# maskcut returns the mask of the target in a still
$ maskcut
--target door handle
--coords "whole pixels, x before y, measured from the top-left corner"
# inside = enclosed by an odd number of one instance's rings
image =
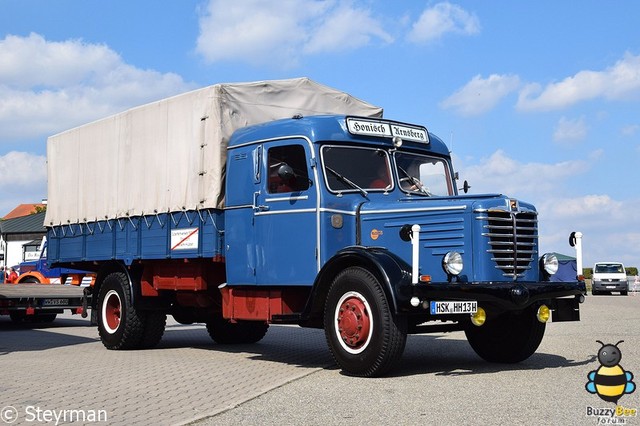
[[[264,205],[257,205],[258,201],[258,197],[260,194],[259,190],[258,192],[254,192],[253,201],[253,210],[256,212],[268,211],[271,207]]]

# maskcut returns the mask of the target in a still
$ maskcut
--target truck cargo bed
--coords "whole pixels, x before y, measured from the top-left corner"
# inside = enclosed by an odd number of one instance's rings
[[[82,287],[68,285],[54,284],[0,284],[0,312],[23,310],[32,309],[38,311],[47,311],[54,310],[83,308],[87,306],[87,302],[84,299],[84,292]]]
[[[77,286],[73,286],[56,284],[2,284],[0,287],[0,299],[44,298],[56,298],[60,297],[67,298],[82,298],[83,294],[83,288]]]

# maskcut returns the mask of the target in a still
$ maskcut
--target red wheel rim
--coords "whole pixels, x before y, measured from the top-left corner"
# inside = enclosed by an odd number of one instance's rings
[[[337,311],[336,322],[339,337],[344,345],[352,351],[357,353],[368,343],[371,331],[371,322],[370,313],[365,300],[358,294],[344,295]]]
[[[103,314],[103,319],[108,330],[113,333],[117,330],[121,321],[121,301],[119,295],[114,291],[108,292],[108,294],[104,303]]]

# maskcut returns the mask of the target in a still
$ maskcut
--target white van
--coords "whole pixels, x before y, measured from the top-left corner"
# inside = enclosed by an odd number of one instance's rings
[[[623,264],[618,262],[596,262],[593,269],[592,286],[592,295],[603,294],[611,294],[612,291],[618,292],[622,295],[628,295],[628,285],[626,271]]]

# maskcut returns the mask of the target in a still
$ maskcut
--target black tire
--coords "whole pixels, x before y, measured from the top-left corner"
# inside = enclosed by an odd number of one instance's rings
[[[40,314],[35,314],[31,320],[32,322],[41,323],[50,323],[54,321],[56,319],[57,315],[56,313],[38,313]]]
[[[488,319],[485,324],[479,327],[469,324],[465,330],[466,336],[471,346],[480,357],[489,362],[502,363],[518,363],[530,357],[538,348],[544,335],[546,324],[538,321],[535,312],[531,307],[522,311],[505,313],[495,318]]]
[[[407,322],[405,317],[397,317],[392,312],[382,286],[373,274],[361,267],[350,267],[341,272],[333,281],[329,290],[325,306],[324,319],[325,334],[329,347],[336,362],[346,374],[362,377],[373,377],[385,374],[398,362],[404,350],[407,332]]]
[[[10,318],[12,322],[17,324],[25,322],[26,316],[26,312],[24,311],[13,311],[9,313]]]
[[[97,326],[98,324],[98,307],[94,308],[92,306],[90,316],[90,325],[93,326]]]
[[[256,343],[262,339],[266,334],[268,330],[269,324],[265,322],[255,321],[240,321],[233,323],[221,317],[219,317],[206,323],[207,330],[210,336],[216,343],[223,344],[249,344]]]
[[[29,323],[27,324],[42,323],[51,323],[56,319],[57,315],[56,313],[39,313],[31,315],[27,315],[25,311],[14,311],[9,314],[12,321],[17,324],[22,324]]]
[[[147,349],[155,347],[161,340],[165,330],[167,315],[162,312],[155,312],[151,311],[146,313],[145,318],[144,334],[139,346],[140,349]]]
[[[628,295],[628,291],[621,291],[621,292],[620,294],[624,296],[627,296]]]
[[[20,283],[32,283],[39,284],[40,282],[38,278],[31,276],[29,276],[20,281]]]
[[[137,312],[132,304],[128,280],[126,275],[120,271],[108,275],[104,280],[101,286],[98,299],[98,328],[100,337],[103,344],[107,349],[121,350],[138,348],[143,340],[145,329],[145,319],[143,314]]]

